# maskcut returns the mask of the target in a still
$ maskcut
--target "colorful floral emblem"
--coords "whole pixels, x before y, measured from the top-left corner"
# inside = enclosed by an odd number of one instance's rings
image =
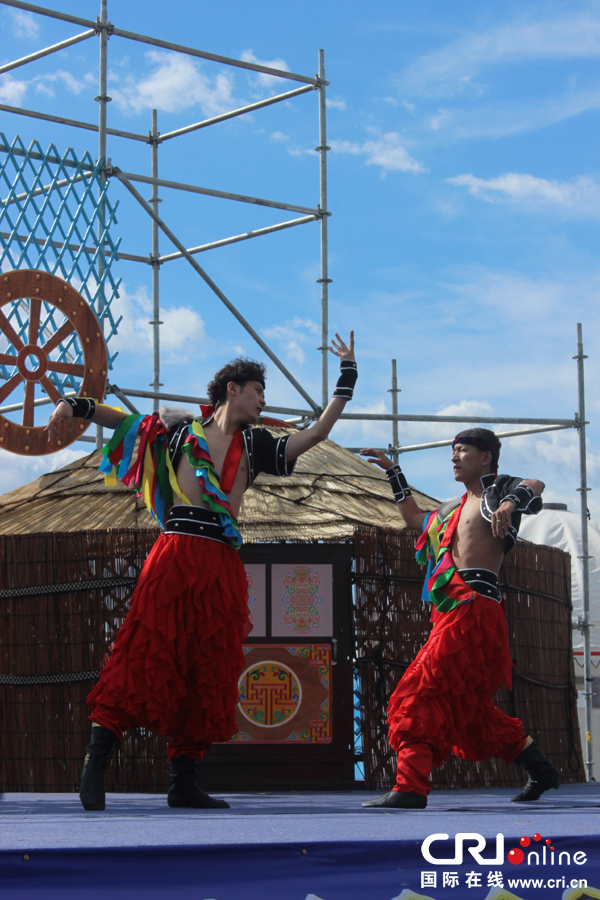
[[[246,569],[246,573],[248,584],[248,601],[249,619],[254,625],[253,613],[253,609],[256,602],[256,597],[253,592],[254,583],[251,570]]]
[[[292,719],[296,714],[301,704],[302,696],[300,681],[292,669],[280,662],[266,660],[247,669],[242,675],[239,682],[239,708],[243,716],[252,723],[267,728],[276,727]]]
[[[290,570],[286,575],[284,582],[285,592],[281,600],[285,610],[284,620],[286,628],[297,634],[309,634],[318,628],[320,620],[320,608],[324,598],[318,593],[320,585],[320,579],[316,571],[307,566],[297,566]]]

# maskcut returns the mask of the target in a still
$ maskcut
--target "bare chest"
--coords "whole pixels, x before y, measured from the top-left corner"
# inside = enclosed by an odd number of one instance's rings
[[[210,456],[221,483],[221,487],[228,499],[235,515],[237,516],[243,494],[246,488],[248,479],[248,459],[243,442],[237,445],[237,450],[232,444],[234,437],[230,435],[226,435],[215,426],[205,428],[205,434]],[[233,482],[230,481],[233,475]],[[224,479],[224,469],[226,470]]]
[[[215,470],[221,483],[221,487],[231,506],[233,512],[237,517],[242,497],[247,485],[248,475],[248,463],[245,448],[241,447],[241,455],[235,453],[230,461],[234,469],[237,461],[237,471],[233,472],[229,465],[226,467],[227,457],[232,441],[232,437],[221,432],[217,429],[205,428],[205,435],[209,453]],[[186,456],[182,456],[177,471],[177,479],[180,487],[192,504],[206,507],[195,467],[190,464]],[[223,483],[223,470],[227,467],[227,483]],[[234,473],[233,484],[230,478]]]
[[[458,568],[471,568],[478,567],[487,568],[493,571],[498,571],[503,555],[504,540],[493,537],[491,526],[481,515],[479,498],[474,497],[468,499],[463,507],[457,527],[452,542],[452,553],[454,561]]]
[[[456,530],[455,536],[458,541],[484,540],[487,536],[492,537],[491,529],[489,524],[481,515],[479,498],[474,497],[468,499],[463,507]]]

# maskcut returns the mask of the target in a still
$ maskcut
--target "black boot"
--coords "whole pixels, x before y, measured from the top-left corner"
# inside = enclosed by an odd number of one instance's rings
[[[390,791],[382,796],[370,801],[363,802],[360,806],[368,808],[384,808],[407,809],[411,810],[424,809],[427,807],[427,797],[413,792]]]
[[[79,796],[85,811],[101,811],[105,809],[104,775],[105,770],[108,765],[113,748],[118,742],[118,738],[111,730],[99,725],[93,725],[91,741],[87,748],[81,780]]]
[[[512,798],[512,802],[526,802],[538,800],[543,793],[551,788],[558,789],[560,782],[560,773],[542,753],[536,743],[532,741],[514,760],[517,765],[525,769],[529,776],[529,780],[521,793]]]
[[[230,808],[226,801],[213,798],[199,788],[197,781],[198,769],[198,761],[189,757],[181,756],[169,761],[170,777],[167,801],[170,808],[212,809],[223,809]]]

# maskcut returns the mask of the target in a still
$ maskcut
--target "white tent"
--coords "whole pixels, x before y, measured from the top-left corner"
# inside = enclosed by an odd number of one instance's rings
[[[561,504],[556,504],[556,508],[545,507],[537,516],[523,516],[518,537],[531,542],[556,547],[571,554],[572,580],[573,623],[576,626],[579,617],[583,615],[583,603],[581,529],[581,520],[579,512],[570,512]],[[600,526],[592,520],[588,522],[589,540],[590,595],[591,644],[595,647],[600,644]],[[574,648],[581,648],[583,644],[582,633],[574,629],[573,636]]]

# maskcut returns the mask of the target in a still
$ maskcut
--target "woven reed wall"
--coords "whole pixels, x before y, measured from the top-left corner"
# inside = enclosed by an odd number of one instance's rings
[[[0,791],[77,791],[90,728],[85,698],[97,679],[102,660],[126,614],[133,587],[145,559],[156,538],[155,531],[118,530],[0,536]],[[107,791],[167,791],[166,739],[131,729],[107,772]],[[77,590],[72,582],[82,582]],[[34,588],[28,595],[23,589]]]
[[[103,658],[125,616],[135,580],[157,536],[152,532],[132,530],[0,536],[0,791],[77,791],[89,730],[85,698],[97,678]],[[521,717],[526,727],[561,770],[564,781],[584,781],[576,713],[570,625],[570,558],[560,551],[521,543],[502,572],[513,652],[516,662],[513,695],[504,690],[497,702],[507,713]],[[429,634],[429,618],[420,601],[423,573],[414,560],[414,534],[362,528],[355,537],[356,644],[361,686],[366,787],[390,787],[394,778],[394,758],[386,741],[385,710],[394,685]],[[166,739],[132,728],[109,767],[106,780],[108,791],[165,792],[167,783]],[[434,786],[521,785],[522,773],[500,762],[472,763],[452,759],[434,773]]]
[[[560,770],[564,783],[585,781],[578,726],[572,648],[569,555],[557,549],[521,542],[507,558],[500,573],[501,588],[506,600],[506,610],[514,668],[512,693],[503,687],[496,697],[497,705],[507,714],[521,718],[527,731]],[[375,528],[359,528],[355,534],[355,639],[360,691],[366,789],[390,789],[395,780],[395,754],[387,744],[386,713],[388,700],[403,673],[430,633],[430,609],[421,600],[424,571],[414,560],[415,532],[390,532]],[[452,757],[432,773],[433,788],[505,786],[518,787],[524,783],[524,771],[498,760],[471,762]]]

